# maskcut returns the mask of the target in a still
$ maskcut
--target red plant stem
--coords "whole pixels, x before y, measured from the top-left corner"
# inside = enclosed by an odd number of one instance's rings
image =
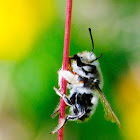
[[[68,70],[69,56],[69,52],[70,36],[70,32],[71,22],[72,6],[72,0],[67,0],[67,9],[66,16],[65,31],[64,44],[63,59],[63,70]],[[59,121],[59,125],[60,125],[65,116],[65,104],[62,98],[60,100],[60,110]],[[61,92],[64,94],[66,94],[66,86],[67,84],[65,79],[62,79],[62,83]],[[58,140],[63,140],[64,127],[60,129],[58,133]]]

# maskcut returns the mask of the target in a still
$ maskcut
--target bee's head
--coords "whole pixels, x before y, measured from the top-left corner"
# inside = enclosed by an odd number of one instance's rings
[[[82,63],[89,64],[93,62],[96,58],[95,54],[90,52],[85,51],[81,53],[78,53],[77,55],[80,59]]]
[[[73,59],[77,61],[77,63],[80,63],[80,61],[82,65],[86,64],[90,64],[97,60],[98,59],[102,56],[102,54],[98,57],[97,58],[93,52],[94,48],[94,43],[91,31],[91,28],[88,28],[89,30],[91,40],[92,44],[92,48],[91,52],[83,51],[85,52],[79,53],[70,58],[71,59]]]

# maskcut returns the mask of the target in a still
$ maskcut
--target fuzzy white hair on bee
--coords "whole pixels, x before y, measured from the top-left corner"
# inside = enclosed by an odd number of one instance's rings
[[[120,127],[120,123],[119,120],[115,114],[104,94],[101,89],[102,89],[103,85],[103,80],[98,60],[102,55],[102,53],[100,56],[96,57],[97,56],[93,53],[94,47],[94,43],[91,31],[90,27],[89,30],[92,44],[92,48],[91,52],[84,51],[80,53],[73,55],[75,56],[69,57],[69,66],[70,64],[69,70],[64,70],[61,68],[58,73],[58,81],[59,89],[58,89],[54,87],[55,92],[58,96],[62,97],[67,106],[70,107],[70,114],[66,116],[64,120],[61,125],[60,125],[53,131],[52,132],[53,134],[63,127],[66,123],[67,121],[72,120],[70,121],[75,121],[77,120],[82,122],[90,118],[90,116],[94,114],[95,111],[98,104],[98,99],[101,99],[100,100],[103,105],[105,113],[105,117],[106,119],[111,121],[112,122],[116,122]],[[60,92],[62,78],[64,78],[67,82],[67,88],[69,89],[70,93],[68,96]],[[52,117],[56,114],[58,113],[60,108],[57,108],[53,114],[52,113]]]

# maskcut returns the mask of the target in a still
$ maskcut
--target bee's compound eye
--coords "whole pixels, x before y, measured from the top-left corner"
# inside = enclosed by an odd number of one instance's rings
[[[83,61],[84,61],[84,58],[82,57],[79,58]]]

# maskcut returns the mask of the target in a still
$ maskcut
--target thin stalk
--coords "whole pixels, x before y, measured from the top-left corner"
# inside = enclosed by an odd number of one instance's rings
[[[66,15],[65,30],[64,44],[63,59],[63,70],[68,70],[69,56],[69,52],[70,36],[71,21],[72,7],[72,0],[67,0],[67,10]],[[59,122],[59,126],[63,120],[65,116],[65,104],[62,98],[60,100],[60,109]],[[62,83],[61,92],[64,94],[66,94],[66,86],[67,84],[65,79],[62,79]],[[63,140],[64,127],[60,129],[58,133],[58,140]]]

